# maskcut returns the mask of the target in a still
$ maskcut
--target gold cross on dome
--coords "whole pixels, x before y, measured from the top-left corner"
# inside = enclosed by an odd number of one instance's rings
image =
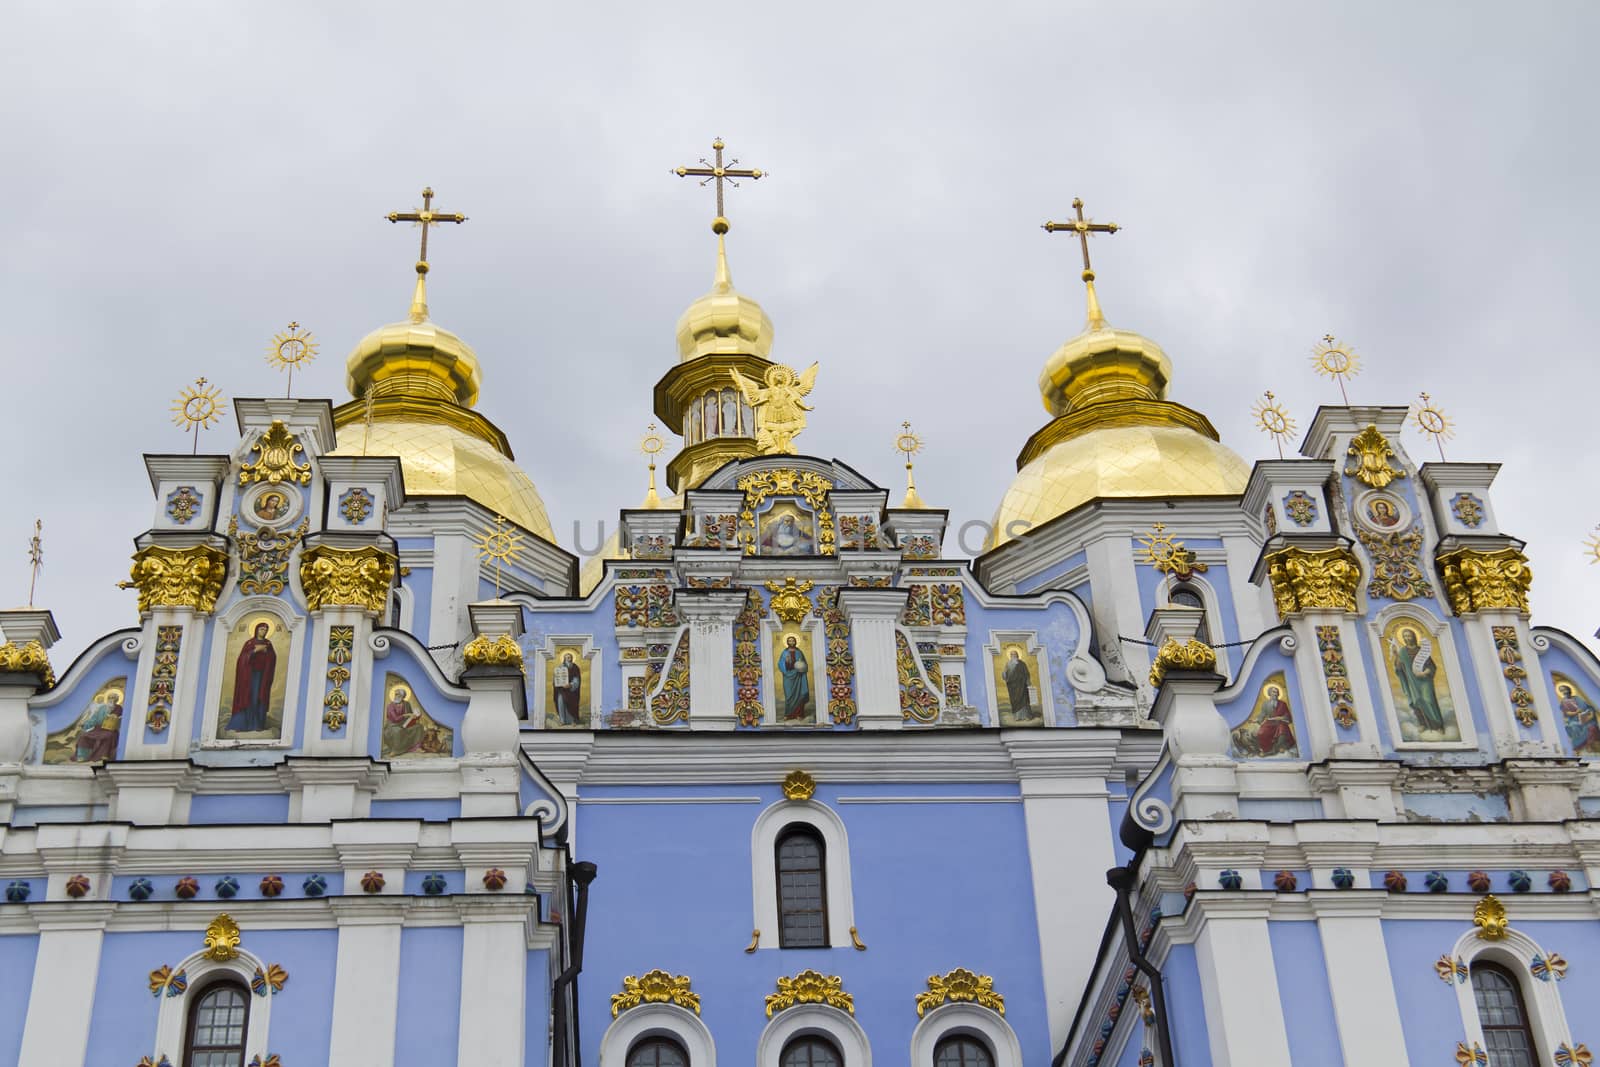
[[[461,214],[435,211],[431,205],[434,193],[431,187],[425,187],[422,192],[423,200],[423,209],[406,212],[391,212],[386,217],[392,223],[405,221],[418,223],[422,227],[419,259],[416,267],[418,274],[426,274],[428,270],[427,253],[429,231],[430,227],[443,223],[464,223],[468,218]]]
[[[674,173],[681,177],[691,176],[701,178],[701,186],[715,183],[716,207],[716,220],[714,227],[721,225],[721,232],[725,232],[728,226],[724,209],[724,182],[739,187],[736,179],[745,178],[758,181],[764,174],[763,170],[750,168],[738,168],[739,159],[730,159],[725,162],[723,155],[725,144],[720,137],[713,141],[714,158],[710,162],[702,157],[698,167],[676,167]]]
[[[1101,233],[1114,234],[1121,228],[1115,223],[1096,223],[1084,216],[1082,199],[1074,198],[1072,205],[1077,217],[1064,222],[1047,221],[1043,227],[1049,233],[1064,231],[1074,233],[1080,239],[1083,261],[1083,280],[1089,282],[1094,280],[1094,274],[1091,268],[1088,237],[1092,233]]]

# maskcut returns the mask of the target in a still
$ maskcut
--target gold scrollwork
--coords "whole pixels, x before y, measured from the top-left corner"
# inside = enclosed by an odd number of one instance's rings
[[[620,1012],[644,1003],[670,1003],[693,1010],[696,1015],[700,1014],[700,995],[690,990],[691,980],[687,975],[674,976],[662,969],[654,969],[641,976],[626,975],[623,980],[623,991],[611,996],[611,1013],[614,1019]]]
[[[308,610],[316,611],[328,606],[357,606],[368,612],[381,615],[387,607],[395,576],[396,562],[395,557],[373,546],[350,550],[338,549],[323,545],[308,550],[302,557],[300,575]]]
[[[801,623],[814,610],[811,601],[807,595],[815,584],[811,580],[798,581],[793,575],[785,578],[782,585],[773,581],[764,582],[765,588],[773,594],[770,605],[772,610],[782,622]]]
[[[1360,564],[1349,550],[1338,547],[1315,551],[1286,547],[1267,556],[1268,572],[1276,608],[1280,618],[1285,619],[1296,613],[1311,610],[1356,611],[1355,592],[1361,576]]]
[[[1004,996],[994,991],[992,977],[978,974],[963,968],[957,968],[942,976],[930,975],[927,980],[928,991],[916,995],[916,1008],[919,1019],[929,1010],[947,1002],[971,1002],[1004,1015]]]
[[[262,481],[274,484],[286,482],[310,485],[313,470],[309,461],[297,462],[296,457],[304,453],[303,446],[282,420],[273,420],[266,431],[259,437],[251,449],[257,456],[256,461],[243,463],[240,470],[240,486]]]
[[[138,610],[142,614],[159,607],[188,607],[205,614],[213,611],[226,573],[227,554],[216,548],[203,544],[180,549],[149,545],[134,554],[130,582],[122,585],[138,589]]]
[[[832,485],[827,479],[814,472],[803,472],[789,467],[750,473],[737,480],[736,487],[745,494],[743,508],[739,515],[746,555],[755,555],[757,550],[755,513],[770,495],[799,495],[816,513],[818,530],[818,554],[833,556],[836,552],[835,524],[832,513],[827,504]]]
[[[791,801],[805,801],[811,799],[815,791],[816,783],[813,777],[805,771],[797,769],[789,772],[782,782],[782,787],[785,798]]]
[[[1532,574],[1526,557],[1515,548],[1504,548],[1490,553],[1463,548],[1441,555],[1438,560],[1447,596],[1456,615],[1467,615],[1481,610],[1508,609],[1526,614],[1529,610],[1528,594],[1531,586]]]
[[[521,647],[509,634],[502,634],[492,639],[479,633],[462,650],[463,660],[468,667],[523,667],[523,655]]]
[[[1170,636],[1159,648],[1149,676],[1150,684],[1159,688],[1169,670],[1204,671],[1214,671],[1218,663],[1215,649],[1193,637],[1182,645]]]
[[[238,544],[241,573],[238,590],[245,595],[280,595],[286,587],[290,557],[299,545],[309,529],[309,518],[305,519],[293,531],[280,531],[264,525],[253,534],[241,534],[235,517],[229,522],[228,533]]]
[[[1485,940],[1500,940],[1505,938],[1509,929],[1509,920],[1504,906],[1496,896],[1489,894],[1482,898],[1474,908],[1473,921],[1479,938]]]
[[[1347,452],[1348,458],[1344,473],[1374,488],[1383,488],[1395,479],[1405,477],[1404,471],[1393,467],[1389,461],[1397,457],[1393,447],[1375,425],[1370,425],[1351,439]]]
[[[39,674],[45,688],[54,687],[55,679],[53,669],[49,661],[47,651],[38,640],[30,640],[21,645],[11,642],[0,644],[0,673]]]
[[[216,961],[228,961],[238,956],[238,950],[242,939],[240,927],[228,914],[222,912],[206,928],[204,939],[205,946],[204,957]]]
[[[777,992],[767,995],[765,1001],[766,1014],[769,1019],[774,1013],[798,1004],[818,1003],[843,1010],[853,1015],[853,995],[843,990],[841,976],[826,976],[813,969],[807,969],[792,977],[778,977],[777,982]]]

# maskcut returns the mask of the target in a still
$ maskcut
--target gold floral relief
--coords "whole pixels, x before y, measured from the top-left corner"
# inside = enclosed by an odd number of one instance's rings
[[[1397,457],[1391,444],[1375,425],[1370,425],[1351,439],[1347,452],[1348,457],[1344,473],[1374,488],[1383,488],[1396,479],[1404,477],[1404,471],[1393,466],[1390,461]]]
[[[1307,610],[1356,611],[1355,591],[1361,575],[1360,565],[1351,552],[1343,548],[1310,551],[1294,547],[1287,547],[1267,556],[1268,572],[1277,611],[1281,620]]]
[[[1422,597],[1431,597],[1435,591],[1421,568],[1420,559],[1423,537],[1420,526],[1414,525],[1405,531],[1389,533],[1376,533],[1358,526],[1355,533],[1372,560],[1373,572],[1367,587],[1369,597],[1385,597],[1400,601],[1407,601]]]
[[[781,621],[789,623],[799,623],[804,621],[813,609],[811,601],[807,595],[815,584],[809,580],[798,581],[790,575],[782,584],[772,581],[764,582],[766,589],[773,594],[770,603],[771,610]]]
[[[1170,670],[1198,671],[1215,671],[1217,664],[1217,657],[1214,649],[1205,643],[1193,638],[1181,645],[1170,636],[1159,648],[1149,676],[1150,685],[1159,687]]]
[[[696,1015],[700,1014],[700,995],[691,991],[691,979],[685,975],[674,976],[662,969],[654,969],[641,976],[628,975],[623,978],[623,991],[611,996],[611,1013],[614,1019],[623,1011],[643,1003],[670,1003],[693,1010]]]
[[[197,545],[181,550],[149,544],[134,555],[130,581],[122,585],[138,589],[138,609],[141,614],[159,607],[187,607],[203,613],[213,612],[225,578],[227,557],[221,550],[208,545]]]
[[[39,674],[45,688],[54,687],[55,679],[53,669],[49,661],[47,651],[39,641],[31,640],[21,645],[11,642],[0,644],[0,673]]]
[[[349,550],[318,546],[307,551],[301,561],[300,574],[309,612],[330,606],[354,606],[381,616],[387,606],[395,575],[396,561],[392,555],[372,546]]]
[[[469,667],[507,667],[514,666],[521,669],[523,665],[523,654],[520,645],[508,634],[501,634],[492,639],[482,634],[477,634],[462,650],[464,664]]]
[[[1456,615],[1464,615],[1483,610],[1504,609],[1529,613],[1528,595],[1533,575],[1526,558],[1518,549],[1506,548],[1491,552],[1461,549],[1440,556],[1438,560],[1447,596]]]
[[[826,976],[813,969],[807,969],[792,977],[778,977],[777,982],[777,992],[767,995],[765,1003],[767,1017],[796,1004],[818,1003],[841,1009],[853,1015],[853,995],[843,990],[841,976]]]
[[[938,1007],[946,1002],[970,1002],[1005,1015],[1004,996],[994,991],[993,978],[987,975],[980,975],[964,968],[957,968],[942,976],[932,975],[927,978],[927,991],[916,995],[916,1010],[920,1019],[928,1010]]]
[[[251,448],[257,457],[254,461],[242,463],[240,471],[240,486],[263,481],[275,484],[285,482],[310,485],[312,470],[309,460],[300,461],[296,458],[303,455],[304,447],[281,420],[274,420]]]
[[[237,956],[242,937],[240,927],[228,914],[222,912],[208,926],[204,934],[205,957],[218,962],[232,960]]]

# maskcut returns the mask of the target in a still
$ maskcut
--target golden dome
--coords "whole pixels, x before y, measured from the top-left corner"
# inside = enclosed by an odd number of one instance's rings
[[[708,355],[739,354],[767,357],[772,347],[774,329],[770,319],[759,303],[734,289],[727,262],[725,246],[726,220],[719,217],[712,225],[718,240],[717,268],[712,289],[689,305],[678,321],[676,335],[681,362],[685,362]]]
[[[434,399],[469,407],[475,403],[479,395],[480,373],[475,351],[457,335],[428,320],[424,273],[420,266],[409,319],[376,328],[358,343],[347,361],[347,385],[353,397],[364,398],[369,390],[377,397],[402,396]]]
[[[1030,438],[1018,458],[1018,472],[996,511],[985,549],[993,548],[1096,498],[1152,498],[1242,494],[1251,470],[1242,458],[1220,443],[1217,432],[1203,415],[1166,399],[1171,377],[1171,362],[1155,342],[1135,332],[1108,327],[1100,310],[1091,272],[1085,271],[1089,315],[1084,331],[1061,346],[1048,360],[1038,380],[1044,406],[1055,418]]]

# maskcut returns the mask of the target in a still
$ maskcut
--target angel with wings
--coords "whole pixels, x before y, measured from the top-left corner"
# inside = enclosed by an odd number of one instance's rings
[[[744,398],[756,413],[757,445],[762,454],[795,454],[794,438],[806,427],[806,412],[813,408],[802,401],[812,390],[819,366],[814,362],[805,372],[798,374],[790,367],[775,364],[765,372],[765,388],[734,370],[729,370]]]

